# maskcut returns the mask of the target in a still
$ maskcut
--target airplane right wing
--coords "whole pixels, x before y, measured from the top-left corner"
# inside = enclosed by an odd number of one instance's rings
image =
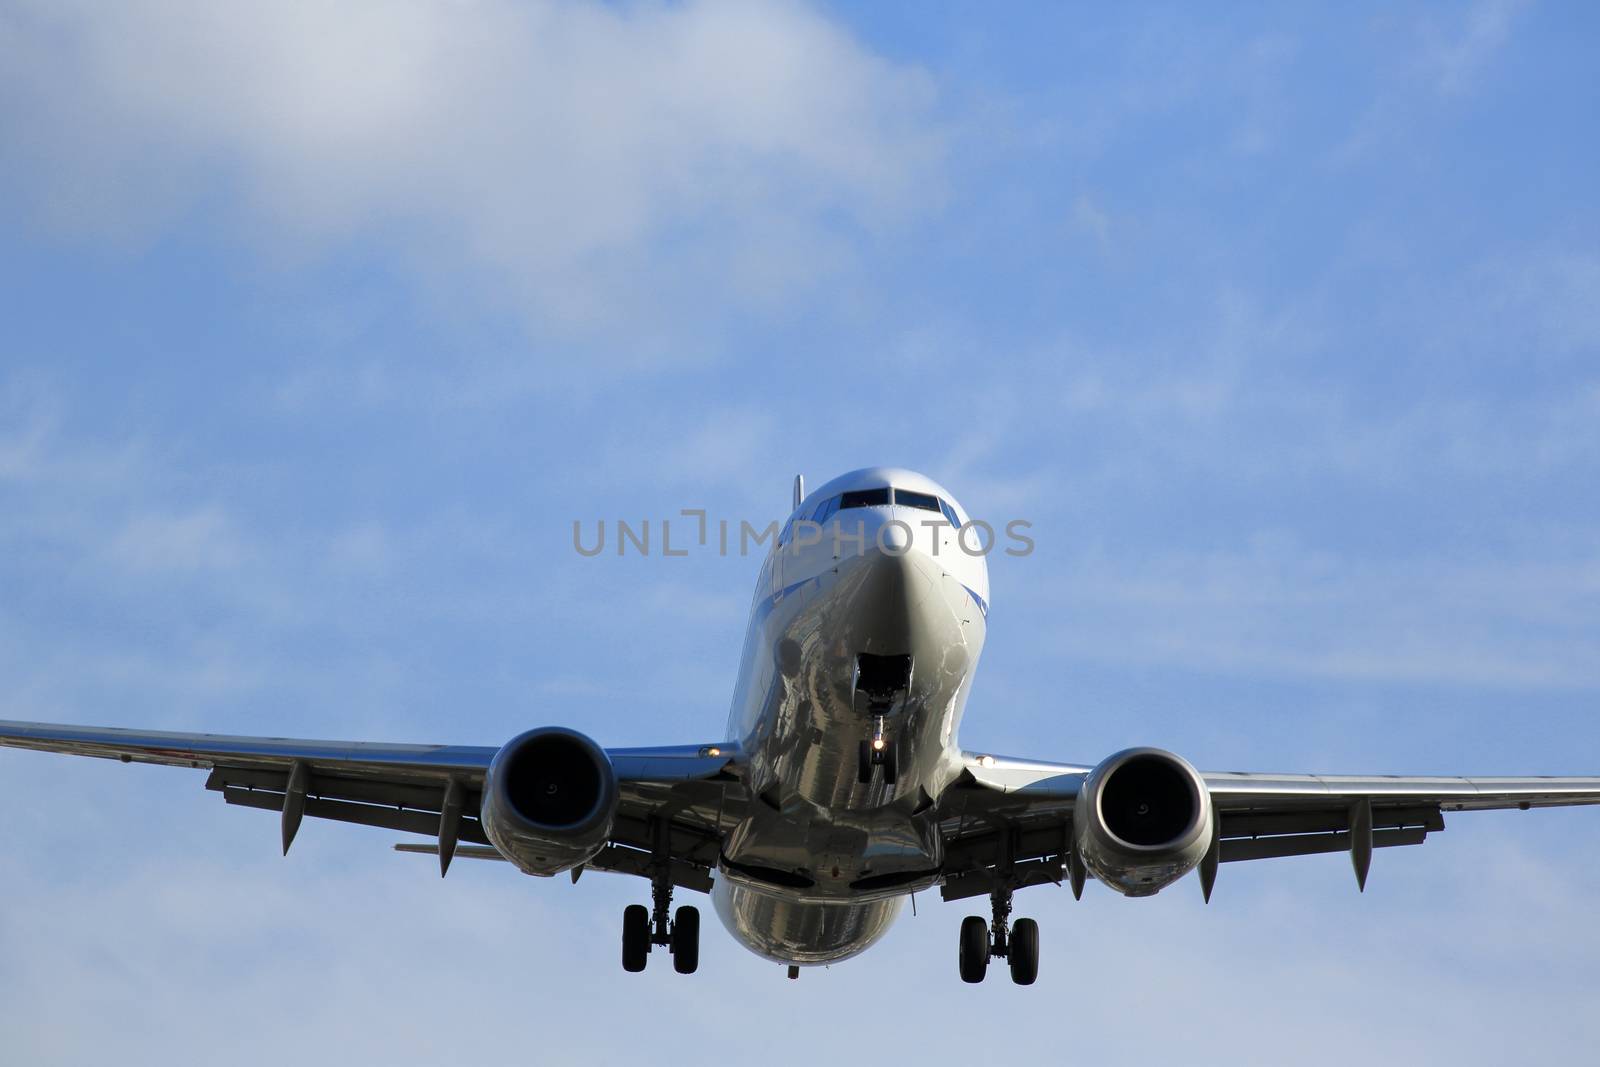
[[[1444,813],[1600,804],[1600,777],[1518,777],[1342,776],[1214,772],[1201,774],[1214,813],[1215,841],[1200,864],[1207,894],[1218,863],[1337,852],[1351,853],[1359,882],[1364,886],[1371,849],[1419,844],[1445,828]],[[1073,880],[1074,807],[1094,767],[966,753],[961,776],[941,799],[949,875],[944,888],[945,900],[985,894],[1006,878],[1016,887]]]

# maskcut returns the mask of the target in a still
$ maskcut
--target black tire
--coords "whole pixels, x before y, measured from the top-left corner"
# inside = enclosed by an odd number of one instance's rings
[[[624,970],[630,972],[644,971],[650,949],[650,939],[651,935],[649,909],[642,905],[630,905],[624,910],[622,944],[622,961]]]
[[[968,916],[963,920],[960,930],[960,942],[959,963],[961,979],[966,983],[975,984],[983,981],[989,960],[990,950],[990,937],[988,923],[980,916]]]
[[[858,745],[858,782],[863,785],[870,784],[872,777],[872,753],[869,740],[862,739]]]
[[[885,747],[882,758],[882,764],[885,782],[890,785],[895,785],[897,778],[897,762],[898,746],[897,742],[890,742]]]
[[[1021,918],[1012,924],[1008,949],[1008,962],[1012,980],[1016,985],[1032,985],[1037,978],[1039,957],[1039,930],[1036,921],[1028,918]]]
[[[677,909],[671,933],[671,950],[674,968],[678,974],[691,974],[696,971],[698,964],[700,917],[697,907],[684,906]]]

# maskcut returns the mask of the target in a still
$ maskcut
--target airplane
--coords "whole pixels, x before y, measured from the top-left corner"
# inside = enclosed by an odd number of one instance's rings
[[[958,972],[963,982],[982,982],[992,960],[1005,960],[1013,983],[1029,986],[1038,977],[1038,923],[1011,915],[1015,890],[1064,883],[1080,898],[1088,879],[1129,897],[1150,896],[1194,871],[1209,902],[1221,863],[1323,853],[1348,852],[1359,888],[1364,890],[1374,849],[1419,844],[1444,828],[1444,812],[1600,804],[1600,777],[1485,778],[1203,773],[1175,753],[1148,746],[1119,751],[1091,766],[963,750],[956,739],[983,646],[991,603],[980,527],[944,487],[908,469],[866,467],[833,479],[808,495],[796,477],[791,516],[773,538],[757,580],[726,731],[712,742],[657,748],[605,748],[573,728],[542,725],[495,747],[316,741],[0,721],[0,746],[210,770],[205,786],[231,804],[278,812],[285,855],[307,815],[431,837],[396,849],[436,855],[442,877],[455,856],[500,860],[539,878],[612,871],[647,879],[652,903],[624,909],[620,952],[625,971],[642,971],[654,949],[666,950],[679,974],[698,968],[700,917],[696,905],[672,908],[674,890],[709,894],[719,920],[739,943],[797,977],[801,969],[856,957],[882,938],[911,894],[936,890],[947,901],[989,897],[989,915],[968,915],[959,925]]]

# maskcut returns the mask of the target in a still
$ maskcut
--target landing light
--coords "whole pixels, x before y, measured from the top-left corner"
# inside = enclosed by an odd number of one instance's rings
[[[703,750],[705,755],[709,757],[719,757],[723,753],[719,746],[710,746]]]
[[[991,755],[980,755],[977,761],[980,766],[987,768],[993,767],[996,762],[995,758]]]
[[[874,749],[879,751],[884,750],[885,741],[881,738],[875,738],[872,743]]]

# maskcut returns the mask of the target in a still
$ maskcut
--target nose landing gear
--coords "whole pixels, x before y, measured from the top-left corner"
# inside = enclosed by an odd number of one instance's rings
[[[897,780],[898,749],[896,743],[885,736],[884,725],[884,715],[881,711],[874,714],[872,736],[859,742],[858,751],[858,782],[865,785],[871,782],[874,767],[883,767],[884,782],[892,786]]]
[[[858,743],[858,783],[871,784],[874,767],[882,767],[884,783],[892,786],[897,782],[899,753],[896,741],[886,736],[885,723],[898,698],[904,698],[909,693],[912,671],[912,659],[909,654],[885,655],[859,653],[856,658],[851,697],[853,707],[862,711],[860,698],[864,698],[866,714],[870,715],[872,724],[870,736]]]

